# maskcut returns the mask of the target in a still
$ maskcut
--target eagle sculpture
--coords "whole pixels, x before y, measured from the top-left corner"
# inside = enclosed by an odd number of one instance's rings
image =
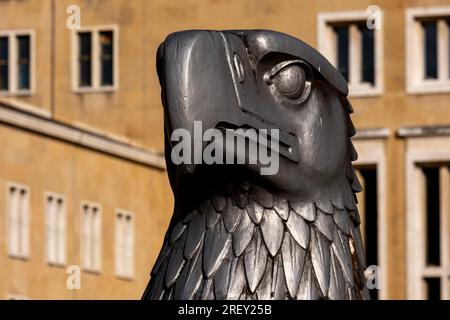
[[[172,33],[160,46],[157,53],[157,69],[162,91],[162,102],[164,106],[166,159],[168,173],[175,200],[174,212],[160,252],[151,272],[151,278],[142,299],[369,299],[364,277],[365,257],[359,228],[360,222],[355,195],[361,188],[351,163],[358,157],[350,139],[356,132],[349,117],[353,110],[347,98],[348,88],[345,79],[320,53],[300,40],[282,33],[265,30],[241,30],[223,31],[194,30]],[[201,121],[203,129],[214,128],[224,131],[236,128],[278,130],[278,137],[267,137],[277,141],[279,149],[270,151],[279,156],[279,169],[275,174],[261,175],[261,163],[219,164],[190,163],[174,164],[171,154],[176,142],[170,140],[174,130],[182,128],[193,134],[195,121]],[[228,156],[248,158],[249,146],[239,150],[227,150],[223,142],[212,140],[199,142],[201,149],[213,144]],[[248,139],[248,145],[262,142]]]

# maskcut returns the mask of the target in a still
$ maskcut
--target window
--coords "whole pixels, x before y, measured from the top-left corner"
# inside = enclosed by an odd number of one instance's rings
[[[406,72],[407,90],[410,93],[419,93],[450,92],[450,53],[449,42],[450,33],[449,29],[450,13],[450,7],[437,8],[435,7],[428,7],[426,8],[418,8],[408,9],[406,13],[406,31],[407,37],[406,50],[407,68]]]
[[[354,145],[358,153],[358,158],[354,164],[359,179],[363,187],[363,191],[356,194],[358,201],[358,209],[360,213],[361,221],[360,229],[365,248],[367,266],[378,266],[378,270],[377,277],[377,281],[378,289],[376,288],[369,290],[372,299],[388,299],[388,281],[390,277],[388,270],[389,261],[388,249],[389,245],[387,235],[387,202],[386,187],[387,183],[386,174],[386,163],[385,140],[389,135],[389,131],[385,128],[380,128],[376,129],[360,129],[357,134],[353,139]]]
[[[368,28],[366,22],[368,18],[368,12],[354,12],[321,13],[318,17],[318,43],[319,49],[342,74],[349,84],[349,94],[352,96],[371,96],[380,94],[382,90],[382,61],[381,57],[382,51],[382,33],[380,29]],[[375,18],[380,20],[377,24],[381,26],[381,14]]]
[[[115,248],[116,272],[117,276],[125,278],[132,278],[134,273],[134,216],[131,212],[119,209],[116,212],[116,225]]]
[[[101,268],[101,209],[99,205],[94,203],[83,201],[81,207],[82,211],[81,224],[81,252],[82,266],[84,270],[98,272]]]
[[[10,256],[20,258],[27,258],[29,255],[29,188],[26,186],[14,183],[10,183],[7,188],[7,213],[8,220],[7,224],[8,228],[7,232],[8,234],[8,252]]]
[[[3,91],[8,91],[9,87],[9,68],[8,64],[9,58],[9,48],[8,37],[6,37],[2,36],[1,38],[0,36],[0,90]]]
[[[406,228],[407,234],[407,287],[408,299],[427,299],[431,300],[450,299],[450,138],[442,136],[408,138],[409,131],[403,130],[402,134],[406,138],[406,184],[407,224]]]
[[[4,94],[13,94],[17,95],[24,94],[28,94],[32,93],[34,84],[33,81],[33,53],[34,33],[31,31],[22,31],[0,31],[0,92]]]
[[[101,54],[101,85],[104,86],[113,85],[113,32],[109,31],[100,32]]]
[[[118,51],[117,44],[118,30],[116,26],[110,27],[98,27],[84,28],[80,31],[74,31],[73,37],[74,57],[72,68],[73,74],[73,89],[77,92],[87,92],[110,91],[115,90],[118,85],[118,70],[117,55]]]
[[[336,66],[341,74],[342,74],[347,81],[349,80],[349,38],[349,30],[348,26],[337,26],[333,28],[335,34],[336,48],[337,46],[336,55],[337,64]]]
[[[450,285],[450,263],[448,260],[448,254],[450,251],[450,244],[446,228],[450,219],[450,211],[447,205],[442,206],[442,202],[447,202],[450,197],[450,164],[428,165],[421,167],[423,177],[424,199],[424,237],[423,237],[425,252],[424,267],[422,271],[422,278],[425,289],[425,298],[431,300],[450,299],[449,291],[447,289]]]
[[[30,88],[30,35],[21,35],[17,36],[18,54],[18,90],[26,90]]]
[[[91,33],[87,32],[83,32],[78,34],[79,40],[79,87],[90,87],[91,83],[92,73],[91,75],[92,67],[92,63],[91,58],[92,54],[91,37]]]
[[[367,266],[379,265],[378,256],[378,203],[377,170],[376,166],[365,166],[357,168],[357,173],[362,186],[363,186],[363,191],[357,195],[358,199],[358,206],[361,216],[362,223],[360,227],[363,239],[365,250]],[[378,290],[373,289],[369,291],[372,299],[377,300],[378,298]]]
[[[62,265],[66,262],[66,221],[65,198],[61,195],[53,193],[47,193],[46,196],[45,210],[46,218],[46,259],[49,264]]]

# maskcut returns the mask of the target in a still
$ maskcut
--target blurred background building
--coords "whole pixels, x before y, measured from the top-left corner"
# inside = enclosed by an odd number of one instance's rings
[[[339,69],[349,82],[351,101],[355,110],[353,116],[358,132],[353,140],[360,156],[356,165],[365,190],[359,197],[368,264],[379,266],[379,289],[372,292],[374,298],[391,299],[421,298],[426,299],[449,299],[450,293],[450,0],[343,0],[339,1],[321,0],[190,0],[184,1],[138,0],[0,0],[0,185],[0,299],[139,299],[149,279],[149,273],[160,247],[171,213],[173,201],[165,170],[163,151],[163,123],[159,87],[155,66],[155,56],[158,45],[171,32],[186,29],[244,29],[267,28],[289,33],[317,48]],[[81,288],[72,290],[68,279],[76,273],[80,267]],[[78,12],[81,25],[76,27]]]

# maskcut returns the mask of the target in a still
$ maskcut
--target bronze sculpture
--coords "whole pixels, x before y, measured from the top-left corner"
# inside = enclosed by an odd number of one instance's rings
[[[317,51],[303,42],[286,34],[264,30],[213,31],[195,30],[173,33],[160,45],[157,55],[157,68],[161,86],[165,117],[166,159],[169,177],[175,198],[175,208],[161,251],[152,271],[149,284],[143,295],[143,299],[362,299],[369,298],[364,276],[365,260],[359,227],[360,222],[355,195],[361,188],[351,163],[358,157],[349,138],[356,133],[350,118],[352,107],[347,99],[348,87],[340,73]],[[217,128],[223,131],[239,128],[277,130],[278,136],[269,136],[267,140],[276,140],[280,148],[270,151],[279,155],[279,168],[275,174],[260,175],[261,163],[232,165],[192,163],[174,164],[170,156],[175,144],[169,137],[178,127],[193,133],[195,120],[202,121],[203,128]],[[230,157],[249,159],[250,145],[260,142],[249,139],[245,149],[224,150]],[[218,149],[226,148],[224,143],[201,141],[201,149],[215,143]]]

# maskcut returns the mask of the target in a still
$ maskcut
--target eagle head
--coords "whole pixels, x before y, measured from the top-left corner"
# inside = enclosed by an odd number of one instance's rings
[[[162,97],[165,113],[166,157],[170,181],[175,194],[176,202],[183,207],[189,206],[204,194],[201,190],[209,190],[231,176],[239,176],[283,193],[288,198],[312,199],[340,197],[341,190],[348,185],[347,176],[350,158],[356,155],[348,138],[355,131],[348,115],[352,109],[346,97],[348,89],[345,79],[320,53],[302,41],[286,34],[266,30],[220,31],[194,30],[173,33],[160,45],[157,55],[157,68],[162,90]],[[254,129],[256,133],[266,130],[269,142],[264,146],[258,141],[247,140],[247,148],[227,148],[223,140],[199,141],[202,137],[195,134],[195,121],[201,123],[202,133],[212,128],[225,131],[232,129]],[[180,142],[171,140],[174,130],[185,129],[192,136],[190,162],[176,165],[172,162],[173,146]],[[223,159],[245,159],[241,165],[195,163],[193,150],[198,146],[202,150],[212,146],[223,149]],[[261,174],[261,168],[270,164],[250,163],[249,159],[252,142],[258,148],[267,147],[272,159],[276,159],[277,168],[269,174]],[[269,148],[274,141],[278,144],[278,151]],[[278,137],[270,136],[275,129]]]

